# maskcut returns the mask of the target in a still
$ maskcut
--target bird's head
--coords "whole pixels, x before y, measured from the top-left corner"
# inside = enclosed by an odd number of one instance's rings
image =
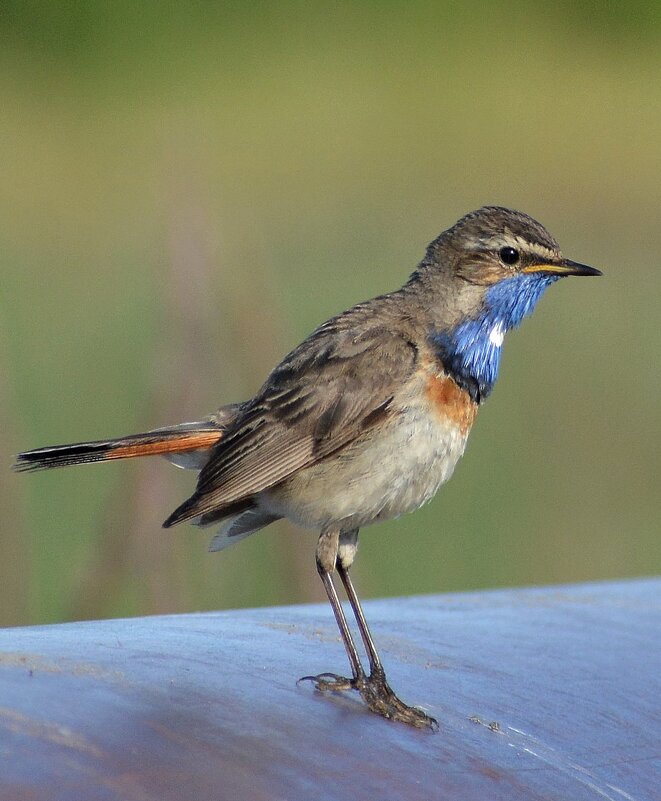
[[[488,395],[497,376],[501,348],[505,333],[520,323],[525,316],[531,313],[547,287],[562,277],[600,275],[600,271],[564,258],[556,241],[542,225],[528,215],[501,207],[489,206],[467,214],[430,244],[425,258],[418,269],[418,275],[429,279],[442,310],[431,336],[441,359],[479,401]]]

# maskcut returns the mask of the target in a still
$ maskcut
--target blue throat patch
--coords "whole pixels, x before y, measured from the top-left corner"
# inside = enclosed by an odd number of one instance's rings
[[[525,316],[531,314],[547,287],[558,280],[560,276],[540,273],[521,273],[494,284],[486,291],[483,308],[476,318],[464,321],[450,331],[434,331],[430,336],[430,342],[445,370],[478,403],[485,399],[492,390],[498,374],[503,336],[507,331],[519,325]]]

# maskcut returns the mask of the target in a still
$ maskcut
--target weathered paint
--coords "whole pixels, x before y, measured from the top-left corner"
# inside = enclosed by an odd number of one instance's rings
[[[437,734],[392,723],[367,712],[354,695],[321,696],[295,680],[303,674],[346,670],[345,655],[327,605],[77,623],[0,631],[0,800],[5,801],[175,801],[239,799],[426,801],[659,801],[661,782],[661,580],[643,581],[402,599],[366,603],[366,610],[392,683],[405,701],[423,706],[440,721]]]

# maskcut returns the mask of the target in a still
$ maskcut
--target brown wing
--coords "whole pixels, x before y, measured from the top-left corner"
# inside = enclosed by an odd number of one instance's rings
[[[293,473],[322,459],[345,446],[387,414],[395,392],[413,373],[417,356],[415,346],[403,335],[372,325],[360,335],[340,317],[321,327],[294,351],[276,368],[255,398],[246,406],[242,415],[213,450],[210,459],[200,474],[196,493],[170,516],[164,525],[168,526],[213,511],[216,518],[218,512],[280,482]]]

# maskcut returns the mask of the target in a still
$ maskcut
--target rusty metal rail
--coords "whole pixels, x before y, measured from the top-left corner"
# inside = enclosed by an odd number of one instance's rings
[[[5,801],[159,801],[184,800],[389,801],[393,799],[480,801],[659,801],[661,790],[661,579],[628,582],[388,600],[365,604],[393,685],[405,700],[424,706],[440,720],[438,733],[410,729],[366,713],[357,696],[324,698],[294,680],[305,673],[345,670],[345,659],[330,611],[323,605],[80,623],[0,630],[0,800]]]

